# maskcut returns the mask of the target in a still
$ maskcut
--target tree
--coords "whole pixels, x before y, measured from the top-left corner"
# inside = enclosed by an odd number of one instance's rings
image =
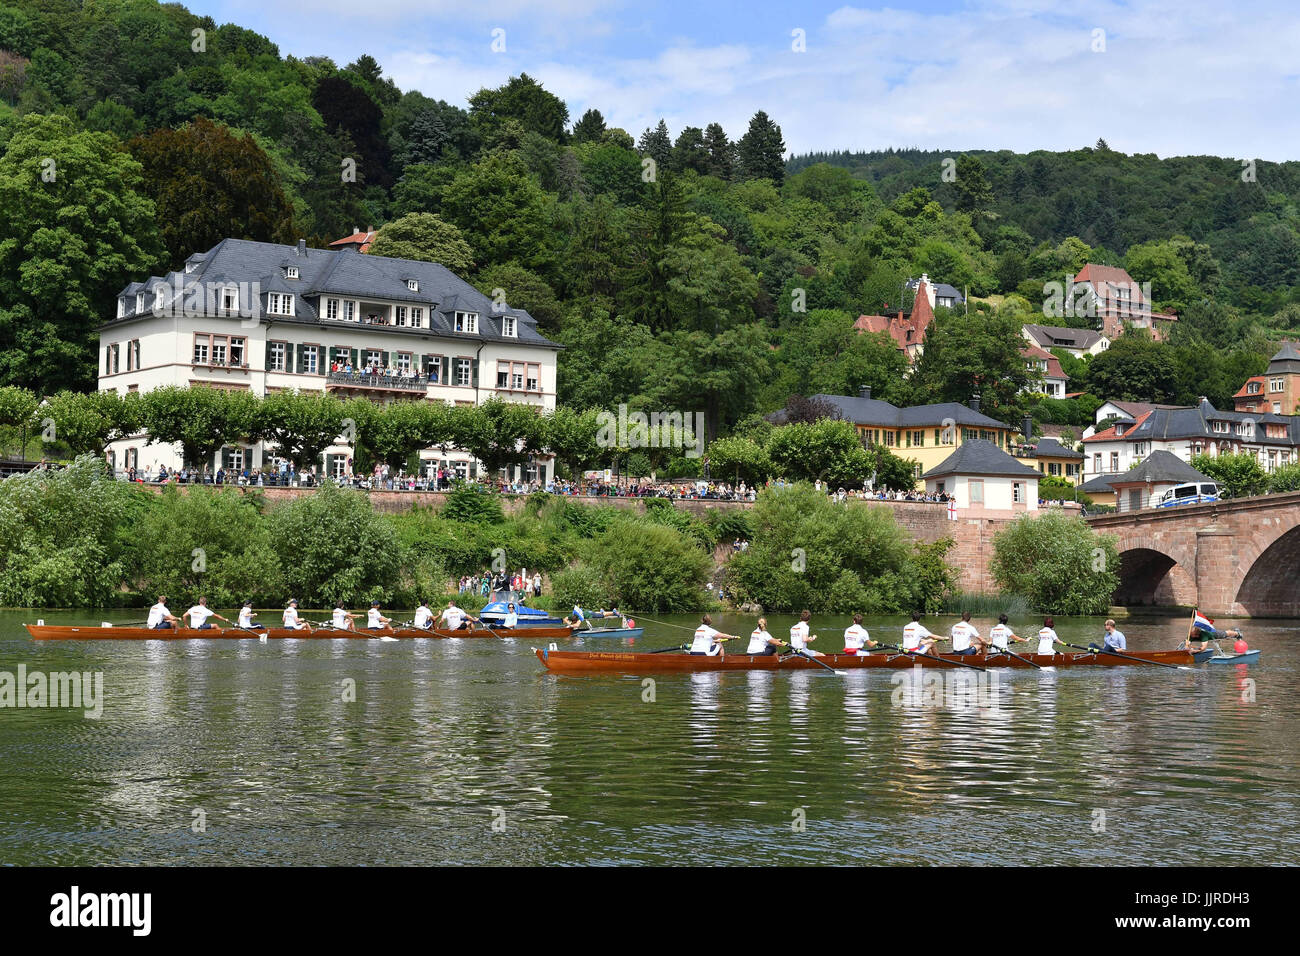
[[[616,606],[658,612],[698,610],[704,603],[704,584],[711,567],[709,556],[684,533],[667,525],[639,522],[634,524],[624,517],[590,543],[584,554],[583,565],[590,568],[604,585],[603,591]]]
[[[539,327],[545,330],[559,329],[563,316],[563,306],[549,284],[535,273],[520,266],[507,264],[492,266],[480,273],[475,284],[482,293],[495,300],[499,289],[504,295],[504,300],[508,306],[525,310],[538,322]]]
[[[713,122],[705,128],[704,145],[708,153],[707,173],[726,182],[730,181],[733,177],[735,166],[735,147],[729,140],[721,125]]]
[[[354,416],[351,421],[346,420],[343,403],[329,393],[281,391],[269,394],[262,402],[254,427],[254,437],[274,444],[281,456],[300,468],[308,468],[319,464],[325,449],[334,444],[349,430],[359,432],[364,427]]]
[[[131,141],[130,150],[143,169],[145,193],[153,200],[171,264],[179,265],[190,253],[209,250],[226,237],[269,242],[290,242],[295,238],[294,215],[271,160],[249,135],[236,136],[228,129],[200,116],[179,129],[160,129]]]
[[[130,280],[148,272],[162,254],[155,207],[145,194],[141,166],[106,133],[76,132],[71,120],[61,115],[27,115],[17,121],[0,160],[0,207],[6,211],[0,222],[0,384],[22,385],[42,394],[61,388],[89,389],[95,380],[93,333],[110,313],[118,291]]]
[[[687,126],[682,131],[673,145],[672,166],[675,171],[681,172],[689,170],[702,175],[707,175],[710,170],[710,157],[703,130],[697,127]]]
[[[864,448],[853,425],[846,421],[825,419],[812,423],[794,423],[775,429],[768,441],[767,451],[772,463],[773,474],[795,481],[825,480],[835,485],[860,486],[871,476],[874,460]]]
[[[1177,383],[1174,357],[1169,349],[1136,332],[1130,332],[1122,336],[1107,349],[1091,358],[1088,365],[1087,390],[1108,400],[1119,400],[1167,403],[1173,398]]]
[[[1045,512],[1034,516],[1026,514],[997,532],[994,537],[994,556],[989,569],[1000,586],[1011,593],[1023,595],[1039,612],[1063,615],[1093,615],[1105,613],[1119,583],[1117,542],[1113,535],[1099,535],[1081,518],[1056,512]]]
[[[585,111],[580,120],[574,125],[572,133],[572,141],[576,144],[591,142],[600,142],[606,128],[605,120],[599,110],[592,108]]]
[[[973,395],[980,395],[987,414],[995,414],[1000,410],[1016,410],[1019,392],[1033,380],[1021,353],[1024,343],[1021,333],[1022,324],[1016,317],[990,316],[978,312],[967,314],[940,309],[924,335],[924,351],[916,363],[913,378],[916,387],[931,402],[967,402]]]
[[[166,386],[142,394],[140,402],[140,423],[148,433],[150,443],[176,443],[181,445],[185,464],[206,471],[212,467],[215,454],[227,444],[259,438],[259,417],[272,398],[262,402],[250,393],[234,393],[203,386],[185,387]]]
[[[1226,497],[1237,498],[1248,497],[1264,494],[1269,486],[1270,475],[1264,471],[1255,454],[1247,451],[1237,454],[1222,454],[1215,456],[1200,454],[1193,456],[1190,463],[1192,467],[1211,478],[1219,485],[1221,491]]]
[[[761,109],[752,117],[746,134],[737,142],[737,154],[741,175],[747,179],[770,179],[779,187],[783,181],[785,147],[780,128]]]
[[[765,481],[772,471],[772,463],[763,446],[750,438],[730,437],[715,440],[707,447],[711,476],[735,483],[743,482],[755,487]]]
[[[787,327],[774,361],[776,375],[765,392],[769,407],[781,398],[800,391],[836,395],[856,395],[863,386],[872,387],[874,397],[884,400],[901,397],[908,368],[907,360],[889,335],[858,332],[849,314],[838,310],[813,309],[808,312],[801,323]]]
[[[492,475],[507,467],[524,463],[530,457],[541,452],[545,443],[544,425],[534,406],[505,402],[495,399],[491,399],[478,406],[458,408],[452,424],[452,432],[456,446],[472,454],[484,467],[485,471]]]
[[[312,104],[320,115],[328,130],[346,132],[358,150],[358,164],[365,172],[367,181],[387,187],[391,185],[393,178],[389,166],[391,158],[389,146],[382,133],[383,123],[383,110],[361,83],[355,83],[345,74],[320,78],[312,96]]]
[[[550,93],[524,72],[517,77],[513,77],[504,86],[494,89],[482,88],[469,99],[471,117],[485,127],[498,126],[503,122],[513,120],[524,130],[534,132],[557,143],[564,143],[569,117],[568,108],[561,99]]]
[[[1171,241],[1152,241],[1133,246],[1129,249],[1125,259],[1127,269],[1137,283],[1151,283],[1151,296],[1157,308],[1181,311],[1189,304],[1200,299],[1200,294],[1177,247]]]
[[[369,249],[369,254],[437,263],[458,274],[467,274],[473,267],[473,252],[458,228],[433,214],[416,212],[408,214],[382,227]]]
[[[958,158],[956,165],[956,179],[954,185],[957,193],[956,210],[972,215],[972,219],[978,219],[986,213],[994,201],[993,191],[988,182],[983,163],[975,156],[963,155]]]
[[[439,214],[464,232],[474,253],[474,259],[482,266],[512,262],[531,268],[544,268],[549,261],[548,198],[517,156],[493,154],[457,174],[443,189]]]
[[[596,460],[602,452],[597,440],[600,424],[596,410],[579,411],[567,406],[560,406],[543,420],[544,446],[561,464],[565,465],[570,476],[577,476],[584,466]]]
[[[643,157],[649,157],[654,160],[658,169],[666,171],[670,168],[672,156],[672,142],[665,120],[661,119],[654,129],[647,128],[643,133],[638,143],[638,150]]]
[[[39,412],[53,423],[53,440],[69,449],[73,455],[91,454],[102,456],[107,445],[113,441],[133,433],[139,425],[138,416],[139,394],[134,394],[127,399],[120,398],[115,392],[76,393],[65,390],[47,399]]]

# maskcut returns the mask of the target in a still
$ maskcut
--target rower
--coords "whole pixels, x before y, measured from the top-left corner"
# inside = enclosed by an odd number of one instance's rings
[[[458,630],[465,624],[466,620],[476,620],[468,615],[465,611],[457,606],[455,601],[453,600],[448,602],[448,606],[441,614],[440,619],[446,626],[448,630]]]
[[[507,604],[507,610],[504,616],[503,627],[509,629],[517,628],[518,622],[518,615],[513,602]]]
[[[340,630],[350,630],[354,629],[354,623],[356,615],[346,610],[343,601],[340,599],[335,601],[335,606],[332,613],[332,618],[331,622],[333,627]]]
[[[238,616],[238,626],[246,630],[266,630],[265,626],[258,623],[254,623],[253,619],[256,615],[252,608],[252,602],[247,600],[243,604]]]
[[[710,615],[703,614],[700,626],[695,631],[689,654],[693,655],[714,656],[720,656],[723,650],[722,641],[735,639],[735,635],[727,635],[713,628]]]
[[[1090,643],[1089,648],[1095,652],[1100,651],[1127,651],[1125,635],[1116,628],[1116,624],[1113,619],[1109,619],[1104,623],[1105,633],[1101,647]]]
[[[421,599],[420,603],[414,615],[414,627],[422,629],[430,629],[433,621],[433,612],[429,607],[426,599]]]
[[[181,618],[189,618],[189,626],[194,629],[211,629],[216,627],[207,620],[211,617],[215,617],[230,624],[229,620],[207,607],[206,602],[206,597],[200,596],[197,604],[186,611]]]
[[[941,639],[927,629],[920,621],[920,612],[913,612],[911,622],[904,626],[903,650],[910,653],[929,654],[933,645]]]
[[[869,633],[862,625],[862,617],[861,613],[854,613],[853,618],[853,624],[844,631],[844,653],[850,655],[856,655],[866,649],[878,646],[877,642],[870,639]]]
[[[1002,652],[1009,651],[1009,641],[1027,642],[1029,639],[1017,637],[1008,624],[1008,614],[1002,613],[999,617],[999,623],[990,630],[990,638],[986,644]]]
[[[767,631],[767,623],[765,618],[759,617],[756,628],[751,634],[746,653],[751,655],[762,656],[776,654],[778,647],[786,645]]]
[[[151,629],[172,629],[181,623],[179,619],[171,614],[166,605],[167,599],[165,595],[159,595],[157,603],[150,609],[146,626]]]
[[[371,602],[371,606],[368,612],[368,619],[367,628],[373,630],[384,629],[387,625],[391,623],[391,619],[383,615],[380,611],[380,602],[376,600]]]
[[[810,635],[810,611],[805,609],[801,612],[800,619],[790,630],[790,648],[793,653],[815,657],[826,656],[820,652],[809,649],[806,643],[816,639],[816,635]]]
[[[1048,615],[1044,620],[1044,625],[1038,633],[1039,642],[1036,654],[1042,655],[1055,655],[1055,644],[1059,642],[1059,638],[1054,629],[1054,618]]]
[[[950,631],[953,646],[952,653],[959,655],[971,655],[979,653],[980,648],[973,645],[973,641],[984,643],[977,630],[970,622],[971,615],[970,611],[963,611],[962,620],[953,625]]]
[[[305,629],[309,626],[298,617],[298,601],[295,599],[291,599],[285,609],[282,616],[283,624],[285,628],[294,630]]]

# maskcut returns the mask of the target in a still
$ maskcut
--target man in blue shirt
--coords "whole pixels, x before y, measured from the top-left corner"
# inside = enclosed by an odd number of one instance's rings
[[[1125,635],[1117,629],[1114,619],[1108,619],[1104,626],[1106,631],[1102,647],[1098,648],[1095,644],[1089,644],[1090,649],[1117,652],[1127,651]]]

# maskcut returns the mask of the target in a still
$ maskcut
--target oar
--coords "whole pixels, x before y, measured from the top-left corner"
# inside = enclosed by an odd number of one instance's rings
[[[1103,654],[1116,657],[1137,663],[1148,664],[1187,671],[1195,671],[1195,669],[1187,666],[1170,664],[1158,661],[1144,659],[1104,649],[1094,650],[1090,647],[1085,647],[1067,642],[1058,641],[1065,646],[1096,655]]]
[[[888,648],[899,652],[906,656],[918,658],[935,660],[939,662],[970,668],[984,673],[988,669],[982,666],[961,661],[953,660],[949,658],[941,658],[936,655],[923,654],[917,651],[908,650],[893,644],[881,644],[880,646]]]
[[[799,657],[813,662],[826,669],[837,676],[841,677],[845,676],[840,671],[826,664],[813,655],[798,650],[792,652],[787,656]]]
[[[689,645],[685,645],[683,644],[645,652],[643,653],[653,654],[664,653],[674,651],[679,651],[688,649]]]
[[[1010,643],[1007,648],[996,648],[997,654],[1002,654],[1004,653],[1033,667],[1040,670],[1044,669],[1042,666],[1027,658],[1017,654],[1010,650]],[[985,657],[987,661],[988,654],[986,653]]]

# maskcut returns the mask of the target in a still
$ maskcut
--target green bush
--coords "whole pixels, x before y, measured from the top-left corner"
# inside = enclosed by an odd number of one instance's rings
[[[1118,555],[1114,536],[1099,535],[1081,518],[1050,511],[1032,515],[1023,515],[995,534],[991,571],[999,586],[1010,592],[1024,595],[1038,611],[1051,614],[1082,615],[1105,613],[1118,583]]]
[[[440,514],[444,519],[474,523],[498,523],[504,520],[504,514],[499,497],[495,494],[476,484],[459,482],[448,495]]]
[[[578,605],[588,608],[597,608],[613,603],[605,591],[604,584],[599,573],[589,566],[577,565],[561,571],[551,577],[551,597],[555,606],[565,609]]]
[[[1290,464],[1275,469],[1268,477],[1267,492],[1272,494],[1296,491],[1300,491],[1300,464]]]
[[[1237,454],[1227,454],[1216,456],[1201,454],[1195,455],[1191,460],[1192,467],[1214,480],[1220,486],[1220,493],[1233,498],[1248,497],[1264,493],[1269,483],[1269,476],[1260,465],[1256,456],[1248,452]]]

